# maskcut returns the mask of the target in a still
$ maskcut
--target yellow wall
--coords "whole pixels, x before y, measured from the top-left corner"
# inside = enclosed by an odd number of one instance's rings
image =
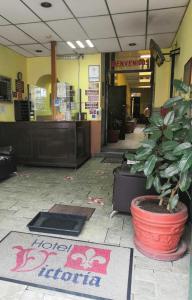
[[[183,79],[184,70],[184,66],[188,60],[192,57],[192,2],[191,0],[181,24],[172,45],[172,49],[180,48],[180,54],[176,58],[175,64],[174,79]],[[154,107],[160,107],[165,101],[165,100],[169,98],[170,73],[171,64],[169,62],[165,62],[161,67],[156,66],[155,79],[155,96]],[[171,50],[163,49],[163,52],[167,52]],[[168,57],[165,58],[168,59]]]
[[[12,91],[15,91],[15,81],[18,72],[22,72],[23,74],[23,79],[25,83],[25,92],[24,97],[27,93],[26,92],[26,87],[27,79],[26,81],[27,76],[26,67],[26,58],[23,56],[18,54],[10,49],[7,48],[3,46],[0,46],[0,75],[10,77],[12,80]],[[0,102],[0,121],[14,121],[14,107],[13,102],[11,103],[6,103]]]
[[[159,68],[156,64],[155,68],[154,87],[154,101],[153,106],[156,107],[161,107],[165,101],[169,98],[170,92],[170,85],[171,67],[171,63],[170,61],[165,61]],[[164,53],[168,53],[170,51],[166,49],[162,49]],[[170,60],[169,58],[168,56],[168,60]],[[167,56],[166,59],[167,60]]]
[[[184,67],[184,66],[188,60],[192,57],[192,1],[190,1],[188,8],[182,22],[180,27],[174,40],[173,45],[174,46],[176,45],[177,48],[180,48],[180,55],[177,56],[175,66],[175,76],[173,76],[177,79],[183,79]]]

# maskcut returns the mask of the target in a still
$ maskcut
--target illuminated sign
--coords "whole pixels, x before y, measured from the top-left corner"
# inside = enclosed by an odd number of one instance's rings
[[[111,67],[117,69],[149,69],[150,67],[150,59],[146,58],[145,59],[143,58],[137,57],[139,58],[132,58],[121,60],[116,60],[111,62]]]

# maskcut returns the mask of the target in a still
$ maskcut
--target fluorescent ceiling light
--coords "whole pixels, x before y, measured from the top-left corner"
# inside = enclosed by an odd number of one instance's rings
[[[87,45],[92,48],[94,47],[93,43],[89,40],[86,40]]]
[[[141,55],[140,58],[150,58],[152,56],[149,54],[143,54],[145,55]]]
[[[75,49],[76,47],[72,42],[68,41],[67,40],[67,44],[72,48]]]
[[[139,72],[139,76],[147,76],[151,75],[151,72]]]
[[[148,78],[141,78],[140,77],[139,82],[150,82],[150,79]]]
[[[147,86],[143,85],[145,86],[138,86],[138,88],[151,88],[150,84],[149,86],[145,85]]]
[[[76,41],[76,44],[81,48],[85,48],[84,44],[80,41]]]

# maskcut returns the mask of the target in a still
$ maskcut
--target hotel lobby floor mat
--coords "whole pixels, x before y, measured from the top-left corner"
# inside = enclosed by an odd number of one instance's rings
[[[90,299],[111,300],[130,300],[131,294],[132,267],[133,261],[133,249],[129,248],[100,244],[92,243],[36,234],[12,231],[0,241],[0,251],[1,255],[0,264],[0,280],[3,280],[52,290],[73,295]]]
[[[88,221],[94,212],[95,210],[95,208],[84,207],[78,206],[64,205],[60,204],[56,204],[48,211],[51,213],[59,213],[77,215],[81,216],[85,216]]]
[[[63,235],[68,235],[75,236],[79,235],[83,227],[87,217],[76,215],[62,214],[46,212],[39,212],[29,223],[28,225],[27,225],[30,231],[49,233]]]

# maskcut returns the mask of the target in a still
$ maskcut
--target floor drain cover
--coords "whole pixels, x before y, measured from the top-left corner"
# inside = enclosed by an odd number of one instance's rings
[[[39,212],[30,222],[27,226],[28,226],[29,230],[32,231],[50,233],[56,234],[67,235],[75,236],[79,235],[86,220],[85,216],[72,215],[66,214],[61,214],[45,212]]]

